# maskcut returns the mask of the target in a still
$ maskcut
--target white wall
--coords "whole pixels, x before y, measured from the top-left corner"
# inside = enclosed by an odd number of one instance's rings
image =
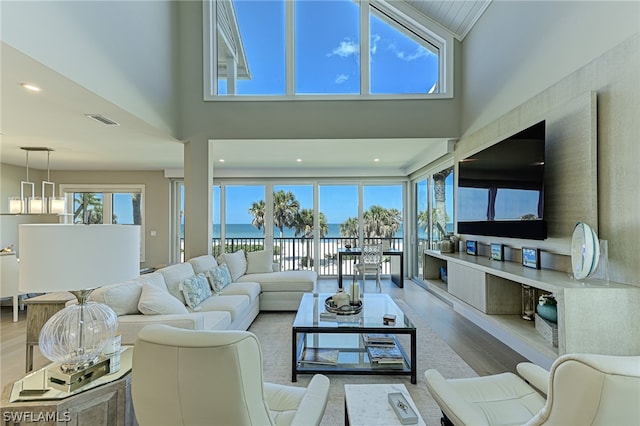
[[[462,114],[461,129],[463,135],[474,131],[524,102],[604,53],[637,32],[640,26],[640,1],[493,1],[476,25],[463,41]]]
[[[3,41],[79,84],[162,130],[175,135],[177,126],[176,57],[176,3],[167,1],[10,1],[1,2],[1,36]]]

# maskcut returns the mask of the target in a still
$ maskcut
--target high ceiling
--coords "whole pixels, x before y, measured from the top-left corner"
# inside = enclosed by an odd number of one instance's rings
[[[25,166],[25,152],[19,147],[48,147],[54,149],[50,157],[52,170],[154,170],[179,169],[183,167],[183,148],[181,142],[130,113],[2,42],[1,62],[2,72],[2,105],[0,129],[1,163]],[[217,141],[215,150],[217,158],[224,158],[225,162],[219,164],[220,169],[234,163],[237,170],[258,168],[265,164],[295,173],[303,166],[307,170],[326,168],[361,170],[412,170],[417,155],[426,148],[423,140],[405,139],[389,141],[384,139],[361,141],[348,140],[351,150],[342,150],[339,157],[332,155],[347,141],[335,139],[304,141],[297,140],[275,141],[256,140],[246,141]],[[489,4],[490,0],[468,1],[456,1],[404,0],[411,6],[452,32],[457,39],[462,40]],[[46,154],[32,153],[29,159],[31,168],[46,169]],[[38,81],[44,89],[38,93],[31,93],[19,85],[26,81]],[[100,114],[118,123],[118,126],[109,126],[88,117],[92,114]],[[433,140],[437,144],[447,144],[446,140]],[[255,153],[248,157],[247,152]],[[284,152],[291,153],[289,158]]]

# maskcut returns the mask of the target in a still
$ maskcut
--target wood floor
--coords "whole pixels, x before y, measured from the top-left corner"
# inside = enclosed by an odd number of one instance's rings
[[[406,280],[404,288],[400,289],[390,282],[383,282],[383,291],[392,297],[402,299],[429,323],[432,329],[445,341],[480,375],[486,375],[509,371],[515,372],[515,366],[526,359],[524,358],[478,327],[452,310],[448,305],[412,281]],[[2,388],[22,377],[25,372],[25,345],[26,311],[20,311],[18,323],[12,323],[12,307],[2,306],[0,316],[0,381]],[[318,283],[318,292],[334,292],[337,286],[336,280],[321,279]],[[44,367],[48,362],[35,347],[34,352],[34,369]],[[375,283],[367,281],[367,285],[373,287]]]

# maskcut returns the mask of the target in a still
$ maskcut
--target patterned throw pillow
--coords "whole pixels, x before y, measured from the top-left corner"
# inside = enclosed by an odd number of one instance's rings
[[[186,303],[190,308],[194,309],[204,300],[212,296],[212,292],[207,279],[205,275],[201,273],[194,277],[186,279],[180,284],[180,288],[183,292]]]
[[[228,285],[232,282],[231,275],[227,266],[222,264],[221,266],[215,267],[209,270],[206,274],[212,289],[216,293],[220,293],[224,287]]]

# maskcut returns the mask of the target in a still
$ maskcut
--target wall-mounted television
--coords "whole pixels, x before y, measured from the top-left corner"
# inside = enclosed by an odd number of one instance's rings
[[[547,229],[544,217],[544,174],[545,152],[545,121],[541,121],[474,154],[458,161],[457,218],[458,233],[463,234],[542,240],[547,239]]]

